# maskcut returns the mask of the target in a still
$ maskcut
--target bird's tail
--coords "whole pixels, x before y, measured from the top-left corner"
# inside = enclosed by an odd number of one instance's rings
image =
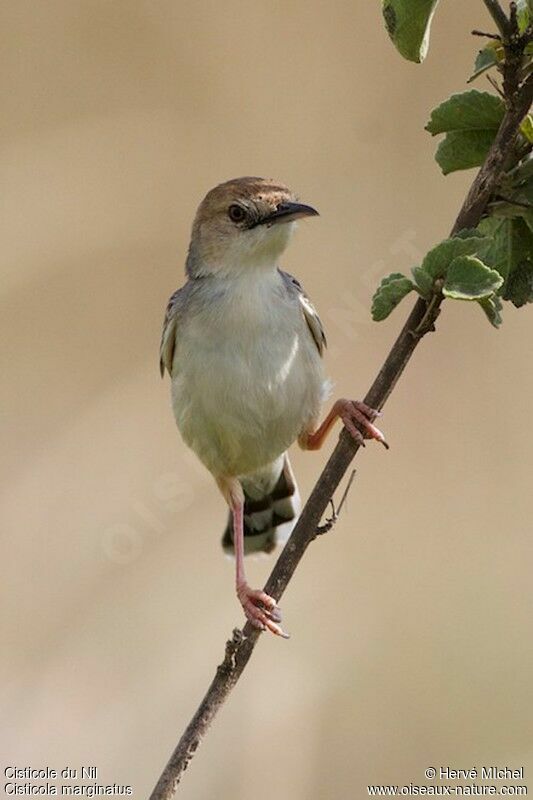
[[[240,479],[245,498],[244,511],[244,553],[248,554],[261,552],[270,553],[277,545],[285,542],[290,534],[300,511],[300,497],[287,454],[285,454],[265,470],[251,476],[246,476]],[[234,554],[232,515],[230,511],[226,528],[222,538],[223,549],[228,554]]]

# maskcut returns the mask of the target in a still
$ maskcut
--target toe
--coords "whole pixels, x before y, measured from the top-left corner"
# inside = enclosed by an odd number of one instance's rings
[[[353,402],[351,412],[352,419],[361,425],[368,437],[376,440],[383,444],[388,450],[388,445],[382,432],[370,421],[365,413],[359,408],[357,402]]]
[[[382,416],[382,412],[372,408],[365,403],[361,401],[352,401],[354,406],[359,410],[372,422],[378,417]]]
[[[359,429],[354,423],[350,416],[347,415],[342,417],[343,424],[352,437],[358,445],[364,447],[365,445],[364,439],[363,435]]]
[[[288,639],[289,635],[285,633],[279,624],[280,619],[274,619],[273,613],[264,611],[256,606],[252,606],[245,610],[246,616],[254,626],[262,630],[268,630],[275,635]]]
[[[266,624],[262,622],[258,619],[251,615],[247,614],[246,613],[247,620],[251,623],[253,627],[261,631],[265,631],[266,629]]]
[[[270,632],[286,640],[290,639],[290,634],[286,633],[279,625],[273,622],[266,622],[266,626]]]
[[[264,607],[270,610],[277,607],[276,601],[270,596],[263,591],[258,591],[254,593],[254,597],[261,603],[262,603]]]
[[[254,605],[264,610],[267,616],[275,622],[281,622],[281,611],[276,602],[273,598],[261,590],[255,590],[251,592],[251,598]]]
[[[280,623],[282,621],[282,617],[281,610],[276,606],[270,610],[265,612],[266,616],[276,623]]]
[[[240,601],[247,619],[256,628],[260,630],[269,630],[274,634],[285,638],[289,638],[280,626],[281,618],[281,612],[274,599],[261,590],[253,590],[246,585],[241,585],[237,592]]]

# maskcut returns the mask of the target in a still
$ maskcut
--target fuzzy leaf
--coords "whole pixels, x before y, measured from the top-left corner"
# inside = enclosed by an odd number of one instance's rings
[[[492,295],[492,296],[478,300],[479,304],[493,326],[497,328],[501,325],[502,321],[501,311],[502,309],[502,303],[500,298],[496,295]]]
[[[454,94],[431,112],[430,119],[426,126],[426,130],[433,135],[455,131],[488,130],[497,130],[504,116],[505,108],[503,101],[498,97],[486,92],[481,92],[473,89],[460,94]]]
[[[512,299],[507,297],[507,282],[511,277],[513,273],[523,261],[533,261],[533,233],[524,220],[520,218],[506,219],[499,219],[490,216],[479,224],[480,231],[490,234],[477,253],[485,264],[498,271],[505,281],[501,293],[504,299]]]
[[[478,252],[487,241],[483,234],[476,231],[465,231],[460,233],[469,234],[465,239],[460,235],[443,241],[429,251],[422,262],[421,269],[431,276],[432,280],[444,277],[452,261],[460,256],[471,255]]]
[[[474,256],[463,255],[454,259],[448,269],[442,294],[452,299],[467,300],[478,300],[489,297],[497,291],[503,283],[503,279],[498,272],[487,267],[484,263]]]
[[[426,128],[431,134],[446,133],[444,140],[439,145],[435,157],[444,174],[481,165],[485,158],[503,118],[505,108],[501,98],[488,93],[470,89],[470,91],[454,95],[432,111],[431,116]]]
[[[522,261],[515,269],[510,276],[506,286],[504,299],[509,300],[518,308],[527,303],[533,302],[533,261]]]
[[[413,283],[406,277],[399,273],[394,273],[383,279],[380,285],[373,296],[372,307],[372,318],[376,321],[384,320],[398,304],[414,287]]]
[[[428,50],[430,29],[433,16],[439,0],[382,0],[382,10],[387,32],[400,54],[408,60],[420,63],[425,59]]]
[[[411,270],[416,286],[422,295],[427,298],[429,297],[433,289],[434,279],[426,270],[419,266],[415,266]]]
[[[444,175],[457,171],[479,166],[483,163],[495,137],[495,131],[486,130],[456,131],[448,133],[439,145],[435,154],[435,158]]]
[[[487,70],[497,65],[504,58],[504,50],[501,43],[495,41],[490,43],[479,52],[476,58],[473,73],[467,82],[470,83]]]

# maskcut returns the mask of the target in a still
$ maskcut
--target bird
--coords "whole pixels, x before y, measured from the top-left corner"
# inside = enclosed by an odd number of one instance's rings
[[[186,283],[171,295],[165,312],[160,350],[161,375],[170,375],[172,408],[181,437],[212,475],[230,510],[222,541],[225,550],[235,554],[235,588],[245,615],[254,627],[288,639],[281,625],[281,613],[276,601],[261,589],[252,589],[246,579],[244,554],[271,550],[286,539],[300,512],[297,486],[287,451],[295,441],[305,450],[319,449],[337,418],[360,445],[368,437],[388,446],[381,431],[373,424],[379,413],[362,402],[339,398],[320,425],[318,420],[331,388],[324,366],[325,334],[319,316],[298,280],[280,268],[279,261],[289,242],[297,220],[319,216],[314,207],[301,203],[290,189],[273,179],[241,177],[219,184],[209,191],[196,210],[186,262]]]

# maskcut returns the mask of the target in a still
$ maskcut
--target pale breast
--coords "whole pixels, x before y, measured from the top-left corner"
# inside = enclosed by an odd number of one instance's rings
[[[304,426],[318,415],[326,384],[320,356],[298,305],[285,291],[277,275],[229,286],[210,302],[201,304],[181,328],[176,347],[172,386],[173,406],[178,426],[184,439],[213,473],[239,475],[251,472],[271,462],[290,446]]]

